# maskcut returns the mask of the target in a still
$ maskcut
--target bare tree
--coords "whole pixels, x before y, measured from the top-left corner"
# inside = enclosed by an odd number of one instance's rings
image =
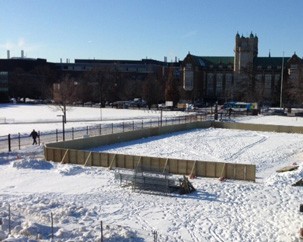
[[[174,104],[178,102],[179,100],[178,82],[178,80],[176,77],[175,79],[174,70],[172,67],[169,67],[166,74],[165,79],[165,100],[169,101],[173,101]]]
[[[246,67],[242,67],[241,72],[241,73],[235,75],[234,90],[234,94],[236,99],[240,101],[256,102],[256,93],[255,70],[253,64],[254,63],[248,63]]]
[[[72,104],[77,98],[77,94],[78,82],[73,78],[70,75],[66,74],[67,75],[63,75],[59,82],[60,83],[55,83],[54,86],[53,95],[55,103],[60,110],[62,111],[63,115],[64,122],[66,122],[66,109],[68,104]]]
[[[161,84],[159,80],[156,75],[157,74],[152,73],[148,75],[147,75],[143,83],[142,94],[142,98],[146,101],[149,108],[150,108],[152,104],[156,104],[160,102],[163,97],[162,92],[163,94],[163,89]]]
[[[296,70],[292,70],[289,74],[284,88],[285,92],[285,96],[284,104],[289,107],[294,106],[302,106],[303,104],[303,72],[302,68],[297,68]]]

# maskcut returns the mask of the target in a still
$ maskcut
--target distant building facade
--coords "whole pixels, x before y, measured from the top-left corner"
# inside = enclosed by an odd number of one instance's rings
[[[39,98],[44,98],[53,92],[53,97],[57,97],[60,89],[60,82],[67,76],[72,79],[79,90],[78,98],[87,102],[91,97],[96,102],[98,98],[100,102],[110,99],[115,100],[125,100],[135,98],[150,98],[151,102],[185,100],[189,102],[220,103],[231,100],[257,102],[272,105],[302,105],[303,101],[301,94],[303,90],[303,61],[295,54],[290,57],[264,57],[258,57],[258,37],[252,33],[247,37],[241,36],[237,33],[235,37],[234,56],[200,56],[189,54],[180,62],[176,57],[174,62],[168,62],[166,57],[163,62],[151,59],[133,60],[111,60],[77,59],[72,64],[67,58],[67,62],[53,63],[48,62],[44,59],[34,59],[24,58],[23,53],[21,58],[10,58],[9,53],[7,59],[0,59],[0,102],[5,102],[12,98],[22,97]],[[169,85],[174,86],[170,89]]]

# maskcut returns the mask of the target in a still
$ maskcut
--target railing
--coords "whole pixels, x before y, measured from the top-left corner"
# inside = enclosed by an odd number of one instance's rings
[[[120,133],[154,127],[174,125],[176,124],[189,123],[197,121],[202,121],[207,120],[212,118],[211,116],[195,114],[191,115],[175,117],[158,119],[147,119],[130,121],[126,122],[106,123],[102,123],[94,125],[82,127],[73,128],[65,129],[63,134],[63,130],[58,129],[51,131],[39,132],[39,137],[37,140],[38,145],[46,143],[62,141],[64,136],[64,140],[71,140],[85,137],[89,136],[89,137],[109,134]],[[29,146],[33,143],[32,139],[29,134],[22,134],[19,133],[15,134],[9,134],[6,136],[0,136],[0,151],[8,151],[19,150]]]

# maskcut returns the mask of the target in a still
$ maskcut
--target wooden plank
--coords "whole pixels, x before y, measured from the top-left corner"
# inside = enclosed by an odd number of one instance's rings
[[[142,157],[140,156],[135,168],[137,169],[141,163],[141,161]]]
[[[92,152],[89,152],[89,153],[85,161],[84,166],[87,166],[89,159],[91,161],[91,156]],[[92,165],[91,163],[89,164]]]
[[[108,167],[110,165],[110,161],[109,154],[107,153],[100,153],[100,166],[104,167]]]
[[[197,176],[196,175],[196,165],[197,161],[195,160],[193,163],[191,171],[189,175],[191,177]]]
[[[187,175],[188,175],[187,168],[187,161],[185,160],[178,160],[180,159],[176,160],[178,165],[178,174]]]
[[[291,166],[286,166],[280,169],[279,169],[275,171],[279,173],[283,172],[292,171],[298,169],[299,166],[297,165],[289,165]]]
[[[226,163],[224,163],[220,173],[220,176],[219,177],[225,178],[226,176],[226,170],[225,166],[226,168]]]
[[[241,180],[245,180],[245,165],[241,164],[236,164],[235,167],[235,179]]]
[[[249,181],[254,181],[255,183],[256,177],[256,166],[254,165],[247,165],[246,176],[246,180]]]
[[[67,157],[69,150],[68,148],[65,152],[63,157],[61,161],[61,164],[65,164],[66,162],[65,161]]]
[[[110,163],[109,169],[111,170],[113,166],[113,164],[116,159],[116,155],[115,153]]]
[[[206,162],[206,177],[216,177],[216,166],[214,162]]]
[[[165,173],[166,173],[167,166],[169,158],[168,157],[165,161],[165,162],[162,172]]]
[[[62,158],[62,154],[60,153],[64,153],[62,152],[66,150],[60,149],[55,149],[54,152],[54,161],[59,162],[61,162]]]

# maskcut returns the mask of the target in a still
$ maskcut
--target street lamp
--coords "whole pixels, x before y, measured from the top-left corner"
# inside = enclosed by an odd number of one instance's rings
[[[283,106],[283,102],[282,100],[283,94],[282,96],[283,92],[283,85],[284,69],[284,53],[283,51],[282,65],[281,72],[281,76],[280,91],[280,108],[284,107]]]
[[[161,126],[162,128],[163,116],[163,107],[160,107],[160,120]]]
[[[216,101],[215,106],[215,110],[214,119],[217,120],[218,120],[218,101]]]
[[[63,141],[65,141],[65,121],[66,123],[65,115],[57,115],[58,117],[62,117],[62,127],[63,137]]]

